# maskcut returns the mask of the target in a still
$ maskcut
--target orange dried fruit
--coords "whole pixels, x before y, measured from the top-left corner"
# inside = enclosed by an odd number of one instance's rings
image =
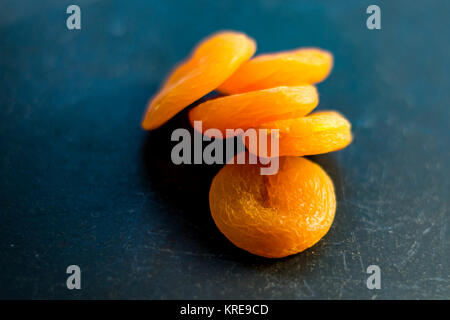
[[[237,71],[218,88],[219,91],[230,94],[239,93],[269,88],[279,86],[291,86],[306,83],[314,84],[322,81],[327,77],[331,70],[333,65],[333,57],[331,53],[327,51],[315,48],[303,48],[279,53],[262,54],[242,64]]]
[[[212,99],[198,105],[189,112],[189,118],[192,125],[194,121],[202,121],[202,127],[203,131],[212,128],[219,129],[225,137],[226,129],[241,129],[245,130],[265,122],[277,119],[283,119],[302,116],[307,114],[317,106],[318,102],[318,94],[315,87],[307,84],[297,86],[287,87],[283,86],[262,90],[233,95]]]
[[[149,103],[142,124],[143,128],[149,130],[159,127],[184,108],[218,87],[222,83],[245,61],[249,59],[254,53],[256,49],[255,41],[242,33],[227,31],[223,31],[215,34],[202,41],[194,50],[190,57],[173,71],[160,90]]]
[[[344,116],[337,112],[333,111],[324,111],[314,113],[305,117],[282,120],[277,120],[259,125],[257,129],[267,129],[268,136],[273,129],[278,129],[279,156],[300,156],[326,153],[339,150],[349,145],[352,141],[351,124]],[[257,150],[260,143],[250,144],[248,140],[243,141],[251,153],[256,155],[263,156],[267,155],[266,150]],[[270,150],[270,139],[267,139],[269,144],[267,150]]]
[[[254,254],[271,258],[283,257],[300,252],[314,245],[327,233],[333,221],[336,208],[336,202],[333,183],[325,171],[318,165],[304,158],[298,157],[280,157],[278,174],[269,176],[260,175],[259,165],[243,164],[227,164],[219,172],[213,180],[209,196],[211,214],[219,230],[235,245]]]

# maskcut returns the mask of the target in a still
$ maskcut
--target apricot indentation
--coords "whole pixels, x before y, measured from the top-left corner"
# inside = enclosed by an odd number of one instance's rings
[[[302,251],[314,245],[328,232],[334,218],[336,203],[333,183],[324,170],[318,165],[304,158],[298,157],[281,157],[279,171],[276,175],[262,176],[257,165],[248,165],[228,164],[223,167],[213,180],[209,195],[211,214],[219,230],[235,245],[256,255],[273,258],[288,256]]]

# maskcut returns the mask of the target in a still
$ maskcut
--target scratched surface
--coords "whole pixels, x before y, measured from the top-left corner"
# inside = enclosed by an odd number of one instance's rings
[[[78,1],[82,11],[82,31],[67,31],[65,9],[72,1],[0,1],[0,221],[0,298],[163,298],[376,299],[450,299],[449,256],[449,111],[450,91],[448,1],[398,1],[378,2],[382,10],[382,31],[369,31],[365,26],[365,10],[371,1],[220,1]],[[332,176],[337,192],[338,206],[334,224],[324,240],[302,254],[279,260],[262,259],[235,248],[218,232],[209,214],[208,193],[210,182],[220,166],[175,166],[170,163],[170,132],[175,128],[188,126],[184,112],[163,128],[149,134],[138,128],[145,104],[172,66],[186,55],[199,38],[224,27],[244,31],[256,39],[261,53],[303,46],[320,46],[334,52],[336,65],[330,78],[320,86],[320,109],[336,108],[352,121],[355,141],[347,150],[313,158]],[[82,271],[82,290],[68,291],[65,286],[67,265],[78,264]],[[381,290],[366,289],[366,268],[373,264],[381,266]]]

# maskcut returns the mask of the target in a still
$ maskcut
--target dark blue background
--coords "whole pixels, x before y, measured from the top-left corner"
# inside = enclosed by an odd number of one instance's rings
[[[449,186],[449,107],[450,69],[447,55],[450,51],[449,1],[193,1],[30,1],[2,0],[0,4],[0,213],[1,217],[0,298],[252,298],[323,299],[450,298],[448,210]],[[335,222],[326,237],[307,252],[284,259],[270,260],[253,256],[231,245],[216,228],[209,214],[208,193],[210,183],[220,166],[173,166],[170,161],[170,133],[175,127],[188,126],[185,111],[156,132],[146,133],[138,127],[147,101],[176,62],[185,57],[198,40],[219,29],[238,29],[257,39],[259,53],[305,46],[320,46],[335,53],[335,67],[329,79],[320,85],[320,109],[337,109],[352,121],[355,140],[349,148],[336,153],[313,157],[332,176],[337,191],[338,205]],[[75,3],[82,8],[82,31],[69,31],[66,27],[66,6]],[[366,29],[366,7],[377,3],[382,9],[382,31]],[[65,286],[67,265],[78,264],[82,271],[82,290],[68,290]],[[366,289],[366,268],[375,263],[382,270],[382,290]]]

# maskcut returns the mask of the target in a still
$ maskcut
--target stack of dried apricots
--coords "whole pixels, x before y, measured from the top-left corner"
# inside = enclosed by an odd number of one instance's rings
[[[142,128],[149,130],[158,128],[183,109],[213,90],[217,90],[227,95],[201,103],[189,112],[190,121],[202,121],[202,129],[216,128],[225,133],[225,129],[268,129],[269,133],[276,128],[279,145],[279,171],[274,175],[260,175],[259,164],[226,164],[213,179],[209,195],[211,214],[218,228],[235,245],[254,254],[270,258],[282,257],[301,252],[318,242],[328,231],[334,218],[336,203],[334,185],[322,167],[301,156],[325,153],[345,148],[352,141],[351,124],[340,114],[334,111],[310,113],[318,104],[318,93],[314,85],[326,78],[332,69],[333,57],[329,52],[314,48],[307,48],[271,54],[263,54],[250,59],[256,50],[255,41],[241,32],[223,31],[212,35],[199,44],[188,59],[174,69],[158,92],[150,102],[142,122]],[[249,153],[259,153],[246,143]]]

